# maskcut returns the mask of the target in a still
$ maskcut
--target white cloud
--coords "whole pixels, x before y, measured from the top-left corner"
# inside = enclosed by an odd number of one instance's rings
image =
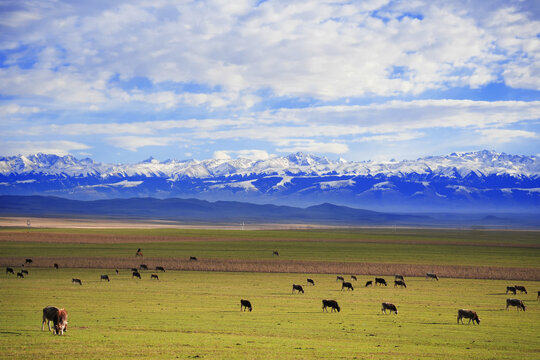
[[[483,144],[498,144],[511,142],[522,139],[540,139],[540,134],[529,131],[520,130],[504,129],[485,129],[477,131],[479,135],[477,142]]]
[[[295,152],[324,153],[343,154],[349,151],[349,147],[345,143],[329,142],[319,142],[309,139],[285,139],[277,142],[277,146],[281,146],[276,149],[276,151],[281,152],[287,152],[291,153]]]
[[[152,137],[130,136],[114,136],[116,137],[111,137],[106,140],[110,145],[132,151],[136,152],[139,148],[149,146],[166,146],[170,145],[173,141],[179,141],[179,139],[168,137]]]
[[[247,150],[222,150],[214,152],[213,158],[218,159],[229,159],[233,157],[240,158],[255,160],[263,160],[267,159],[271,157],[266,150],[249,149],[251,150],[245,149]]]
[[[41,111],[39,107],[32,106],[30,107],[24,106],[20,106],[16,104],[7,104],[9,105],[4,105],[0,106],[0,116],[22,115],[26,115],[40,112]]]
[[[61,141],[8,141],[0,143],[0,152],[5,155],[29,155],[39,153],[43,153],[56,154],[62,156],[69,154],[73,151],[89,149],[90,147],[84,144],[71,141]]]

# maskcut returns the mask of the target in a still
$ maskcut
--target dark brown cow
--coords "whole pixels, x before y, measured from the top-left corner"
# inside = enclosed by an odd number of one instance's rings
[[[101,275],[100,280],[100,281],[104,280],[108,280],[106,281],[110,282],[110,280],[108,276],[109,275]]]
[[[398,314],[398,311],[395,305],[391,303],[385,302],[383,302],[381,311],[386,314],[386,310],[389,310],[390,314],[393,312],[395,312],[395,314]]]
[[[301,285],[297,285],[293,284],[292,287],[292,292],[293,294],[295,290],[299,292],[297,293],[304,293],[304,291]]]
[[[518,291],[520,291],[520,293],[521,293],[525,292],[523,293],[527,294],[527,291],[525,287],[523,286],[514,285],[515,289]]]
[[[17,274],[17,278],[24,278],[24,276],[22,272],[18,272]]]
[[[14,269],[10,267],[6,267],[6,274],[10,274],[10,273],[15,275]]]
[[[343,282],[342,285],[341,291],[342,290],[345,288],[347,288],[347,290],[353,290],[354,292],[354,289],[351,283],[349,282]]]
[[[47,324],[50,332],[51,328],[50,325],[50,321],[52,321],[54,326],[54,330],[53,334],[63,335],[64,331],[67,331],[67,312],[64,308],[60,309],[52,306],[48,306],[43,309],[42,332],[44,329],[45,322]]]
[[[314,286],[315,285],[314,280],[313,280],[309,278],[307,279],[307,283],[313,285]]]
[[[366,282],[365,287],[372,286],[373,286],[373,282],[374,281],[370,280]]]
[[[338,281],[342,281],[343,283],[344,279],[342,276],[337,276],[336,279],[336,283]]]
[[[523,300],[516,299],[512,299],[510,298],[506,300],[506,310],[508,310],[509,306],[515,306],[518,311],[519,311],[520,307],[524,312],[526,309],[526,308],[522,301]]]
[[[279,256],[279,252],[277,251],[273,251],[273,256]]]
[[[139,278],[140,280],[141,278],[141,276],[139,272],[138,271],[136,272],[132,272],[132,278],[135,277]]]
[[[59,269],[59,265],[57,263],[53,263],[55,264],[53,265],[55,269]]]
[[[401,287],[405,287],[405,288],[407,287],[405,282],[402,280],[395,280],[394,283],[394,287],[401,286]]]
[[[192,261],[197,261],[198,260],[197,257],[192,256],[191,255],[189,260]]]
[[[333,312],[337,310],[337,312],[340,312],[340,308],[336,300],[322,300],[322,308],[324,313],[324,311],[328,312],[326,307],[330,307],[331,308],[331,312]]]
[[[357,277],[355,275],[351,275],[351,280],[357,281]]]
[[[140,264],[139,269],[142,270],[148,270],[148,266],[145,264]]]
[[[515,295],[516,295],[516,288],[511,286],[507,286],[506,289],[506,294],[508,294],[510,292]]]
[[[375,278],[375,285],[381,284],[379,285],[383,286],[381,285],[387,286],[387,284],[384,278]]]
[[[469,310],[464,309],[460,309],[459,311],[458,309],[457,323],[459,324],[460,320],[462,325],[463,323],[463,318],[469,319],[468,325],[471,321],[472,320],[474,326],[475,320],[478,325],[480,322],[480,320],[476,312]]]
[[[426,273],[426,279],[434,279],[438,281],[439,279],[437,275],[433,273]]]
[[[30,264],[34,261],[30,258],[26,258],[28,259],[25,259],[25,264]]]
[[[79,279],[73,278],[72,281],[72,283],[79,283],[77,284],[82,285],[82,281]]]
[[[241,299],[241,312],[243,308],[243,312],[244,311],[247,309],[249,309],[250,313],[252,310],[252,306],[249,300],[247,300]]]
[[[399,274],[395,274],[395,280],[400,280],[404,281],[404,277],[403,276]]]
[[[159,278],[157,274],[151,274],[150,280],[151,278],[151,280],[154,279],[159,280]]]
[[[155,269],[156,271],[160,271],[165,272],[165,270],[163,266],[156,266]]]

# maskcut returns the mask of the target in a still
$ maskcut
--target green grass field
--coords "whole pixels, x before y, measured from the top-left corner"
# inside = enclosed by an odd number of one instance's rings
[[[106,270],[72,269],[31,269],[27,279],[1,276],[0,316],[2,320],[0,335],[0,357],[6,359],[25,359],[48,358],[62,359],[147,358],[251,358],[277,359],[336,358],[411,359],[425,358],[524,359],[540,358],[540,305],[532,291],[540,289],[539,282],[522,282],[529,290],[529,294],[515,296],[525,301],[527,312],[505,311],[505,281],[485,280],[442,279],[438,282],[417,278],[407,278],[408,289],[396,289],[391,286],[368,288],[361,286],[369,277],[360,276],[355,292],[340,291],[340,286],[332,275],[175,272],[160,273],[160,281],[150,281],[148,272],[143,272],[143,280],[133,279],[127,270],[115,275]],[[48,304],[64,307],[69,311],[68,333],[62,337],[41,330],[41,309]],[[478,312],[481,322],[479,326],[455,324],[458,308],[469,308]],[[341,313],[322,313],[321,299],[336,299],[342,307]],[[383,315],[380,311],[381,301],[389,301],[398,305],[399,315]],[[305,285],[307,276],[313,278],[317,286],[305,287],[305,294],[291,294],[292,283]],[[253,312],[240,312],[240,298],[252,300]],[[111,275],[111,283],[99,282],[99,275],[105,271]],[[83,286],[71,284],[71,277],[82,278]]]
[[[375,276],[359,275],[354,291],[341,291],[335,274],[167,271],[159,274],[160,281],[150,280],[150,271],[143,272],[143,280],[132,279],[130,271],[121,268],[118,276],[113,269],[63,268],[62,260],[76,263],[82,259],[103,263],[129,259],[129,264],[154,263],[153,259],[187,258],[192,255],[204,259],[256,260],[276,262],[319,261],[321,265],[342,262],[356,262],[498,267],[504,271],[519,267],[527,273],[537,273],[540,266],[540,239],[538,232],[516,231],[466,231],[399,229],[350,229],[294,231],[239,231],[160,229],[153,230],[107,229],[0,229],[0,263],[18,270],[26,257],[37,257],[36,264],[28,265],[29,275],[23,279],[1,273],[0,278],[0,359],[172,359],[176,358],[237,359],[464,359],[540,359],[540,301],[535,300],[540,281],[463,279],[443,278],[439,282],[406,276],[407,289],[393,288],[391,276],[384,276],[391,286],[366,288],[362,285]],[[62,337],[41,330],[41,312],[46,305],[65,307],[69,314],[68,332]],[[478,311],[481,325],[456,325],[456,315],[460,307]],[[336,299],[342,307],[341,313],[322,313],[321,299]],[[523,299],[528,311],[504,310],[507,296]],[[380,309],[383,300],[398,305],[399,315],[382,315]],[[505,295],[506,285],[525,285],[530,294]],[[304,286],[305,294],[291,294],[292,283],[305,285],[307,277],[314,278],[316,286]],[[239,311],[241,298],[250,299],[254,308],[252,313]],[[135,249],[143,248],[144,260],[134,257]],[[111,283],[99,281],[100,275],[108,273]],[[83,286],[70,283],[72,278],[82,278]],[[62,264],[59,270],[50,268],[54,260]],[[272,250],[280,251],[280,258],[272,257]]]

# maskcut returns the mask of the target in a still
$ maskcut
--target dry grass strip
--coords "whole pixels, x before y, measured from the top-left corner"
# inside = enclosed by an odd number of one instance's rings
[[[33,263],[26,269],[49,267],[53,267],[53,263],[58,263],[61,268],[80,268],[119,269],[129,269],[133,267],[137,267],[142,263],[146,263],[151,271],[156,266],[162,266],[170,270],[199,271],[242,272],[289,273],[324,274],[386,275],[391,276],[398,273],[407,276],[424,276],[428,272],[436,273],[439,277],[477,279],[521,280],[534,281],[540,281],[540,268],[528,268],[481,266],[433,265],[417,264],[358,263],[282,260],[254,260],[232,259],[200,259],[196,261],[191,261],[186,258],[151,258],[137,259],[133,257],[33,257]],[[0,266],[20,266],[25,259],[19,257],[0,257]]]
[[[461,242],[449,240],[435,240],[421,239],[417,240],[409,239],[399,239],[401,240],[379,238],[379,239],[360,238],[352,239],[334,239],[330,238],[326,239],[314,238],[316,239],[287,237],[288,238],[277,237],[259,238],[255,239],[251,238],[236,238],[224,236],[223,238],[200,235],[188,236],[190,235],[169,235],[159,236],[145,235],[101,234],[73,233],[35,232],[18,232],[2,231],[0,234],[0,241],[25,242],[66,243],[82,243],[97,244],[106,243],[110,244],[121,243],[146,243],[169,242],[196,241],[283,241],[306,242],[347,242],[368,243],[422,245],[430,244],[437,245],[454,245],[465,246],[496,247],[523,248],[540,248],[540,244],[504,243],[494,241],[490,242],[479,242],[471,241]]]

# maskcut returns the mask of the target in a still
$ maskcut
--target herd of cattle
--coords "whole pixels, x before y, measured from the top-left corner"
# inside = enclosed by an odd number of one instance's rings
[[[42,331],[46,322],[51,332],[50,322],[53,321],[53,334],[62,335],[67,329],[67,311],[52,306],[48,306],[43,309]],[[458,309],[457,322],[463,324],[463,318],[469,319],[468,325],[471,321],[480,325],[480,319],[475,311],[463,309]],[[340,312],[341,308],[336,300],[332,300],[322,299],[322,310],[328,312],[329,307],[333,313],[335,311]],[[506,301],[506,311],[511,306],[517,307],[515,309],[525,311],[526,307],[520,299],[507,298]],[[345,280],[344,276],[337,276],[335,281],[341,281],[341,290],[354,291],[353,283]],[[527,289],[523,286],[515,285],[506,287],[506,294],[511,293],[515,295],[519,292],[527,294]],[[383,302],[381,312],[386,314],[388,309],[390,314],[393,312],[398,315],[397,305],[387,302]],[[132,278],[142,279],[140,270],[150,270],[146,264],[140,264],[138,268],[131,268],[132,274]],[[407,288],[404,277],[397,273],[394,277],[394,287]],[[241,299],[240,311],[253,310],[252,304],[249,300]],[[303,285],[292,284],[292,293],[304,293]],[[388,286],[386,279],[377,277],[374,280],[376,286]],[[439,277],[433,273],[426,273],[426,279],[430,279],[439,281]],[[28,275],[28,270],[22,269],[16,274],[18,278],[24,278],[24,274]],[[12,274],[15,275],[15,271],[12,267],[6,267],[6,275]],[[106,280],[110,283],[110,278],[107,273],[100,276],[100,281]],[[72,278],[72,283],[78,284],[82,286],[82,279]],[[315,282],[312,278],[307,278],[307,285],[315,286]],[[155,271],[166,272],[164,266],[156,266]],[[160,280],[158,274],[151,273],[150,279]],[[365,283],[365,287],[373,286],[373,281],[370,280]],[[136,257],[142,257],[141,248],[136,251]],[[26,259],[22,267],[26,264],[31,264],[33,259]],[[349,280],[354,281],[358,280],[355,275],[351,275]],[[196,257],[191,256],[189,261],[197,261]],[[59,265],[54,262],[53,268],[59,269]],[[278,252],[274,251],[273,256],[279,256]],[[538,291],[537,301],[540,299],[540,291]],[[116,268],[116,275],[120,271]]]

